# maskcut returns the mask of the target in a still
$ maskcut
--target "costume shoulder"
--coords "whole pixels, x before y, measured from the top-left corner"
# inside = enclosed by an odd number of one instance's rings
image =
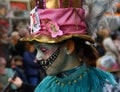
[[[78,70],[74,73],[69,76],[69,78],[59,78],[55,76],[48,76],[44,79],[43,80],[37,87],[35,90],[35,92],[57,92],[55,91],[60,92],[102,92],[104,87],[107,82],[109,82],[113,87],[117,84],[112,74],[109,73],[101,70],[95,67],[89,67],[89,68],[84,65],[83,66],[78,69],[80,70]]]

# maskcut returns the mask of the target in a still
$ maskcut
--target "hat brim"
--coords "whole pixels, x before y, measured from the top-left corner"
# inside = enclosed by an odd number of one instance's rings
[[[20,40],[23,41],[35,41],[43,43],[58,43],[71,38],[74,37],[75,37],[88,41],[92,43],[96,42],[95,41],[91,36],[80,34],[76,34],[72,35],[69,35],[59,36],[55,38],[53,38],[49,35],[33,35],[21,38]]]

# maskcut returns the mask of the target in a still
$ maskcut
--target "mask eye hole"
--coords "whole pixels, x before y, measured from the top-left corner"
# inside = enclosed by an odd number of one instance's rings
[[[43,52],[46,52],[48,50],[44,47],[40,47],[39,49]]]
[[[37,47],[35,48],[43,52],[46,52],[47,50],[48,49],[39,45],[38,45],[34,47]]]

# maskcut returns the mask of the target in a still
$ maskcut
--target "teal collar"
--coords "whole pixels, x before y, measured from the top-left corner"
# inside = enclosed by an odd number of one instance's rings
[[[69,76],[73,73],[77,71],[81,66],[80,64],[79,66],[77,66],[69,70],[67,70],[58,74],[57,77],[62,78],[68,77]],[[83,64],[82,63],[82,65],[83,65]]]
[[[58,77],[58,76],[55,77],[57,82],[66,83],[64,84],[71,82],[76,81],[82,78],[87,71],[89,70],[85,64],[81,64],[83,65],[79,66],[67,71],[65,71],[60,75],[66,74],[67,76]]]
[[[43,80],[37,87],[35,90],[35,92],[103,92],[102,90],[106,81],[108,81],[112,84],[115,85],[116,83],[113,77],[110,73],[103,71],[95,67],[90,67],[88,68],[84,63],[83,65],[77,68],[75,68],[69,71],[64,72],[66,75],[66,73],[70,75],[65,77],[63,76],[64,77],[52,76],[48,76],[45,78]]]

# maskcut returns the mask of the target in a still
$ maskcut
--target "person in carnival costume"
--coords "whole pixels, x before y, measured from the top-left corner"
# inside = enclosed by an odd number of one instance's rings
[[[30,30],[30,35],[25,37],[20,40],[25,41],[33,41],[37,49],[36,62],[40,64],[43,68],[46,71],[47,75],[42,81],[35,89],[34,92],[103,92],[103,87],[104,87],[106,83],[110,83],[114,86],[117,84],[113,76],[109,73],[96,68],[96,61],[98,57],[98,54],[96,50],[93,45],[95,40],[91,37],[93,36],[88,35],[88,26],[86,22],[85,21],[85,10],[81,7],[83,7],[83,1],[81,0],[42,0],[38,1],[36,0],[36,4],[34,0],[31,3],[33,7],[35,4],[35,8],[30,12],[30,17],[31,19],[30,24],[31,32]]]

